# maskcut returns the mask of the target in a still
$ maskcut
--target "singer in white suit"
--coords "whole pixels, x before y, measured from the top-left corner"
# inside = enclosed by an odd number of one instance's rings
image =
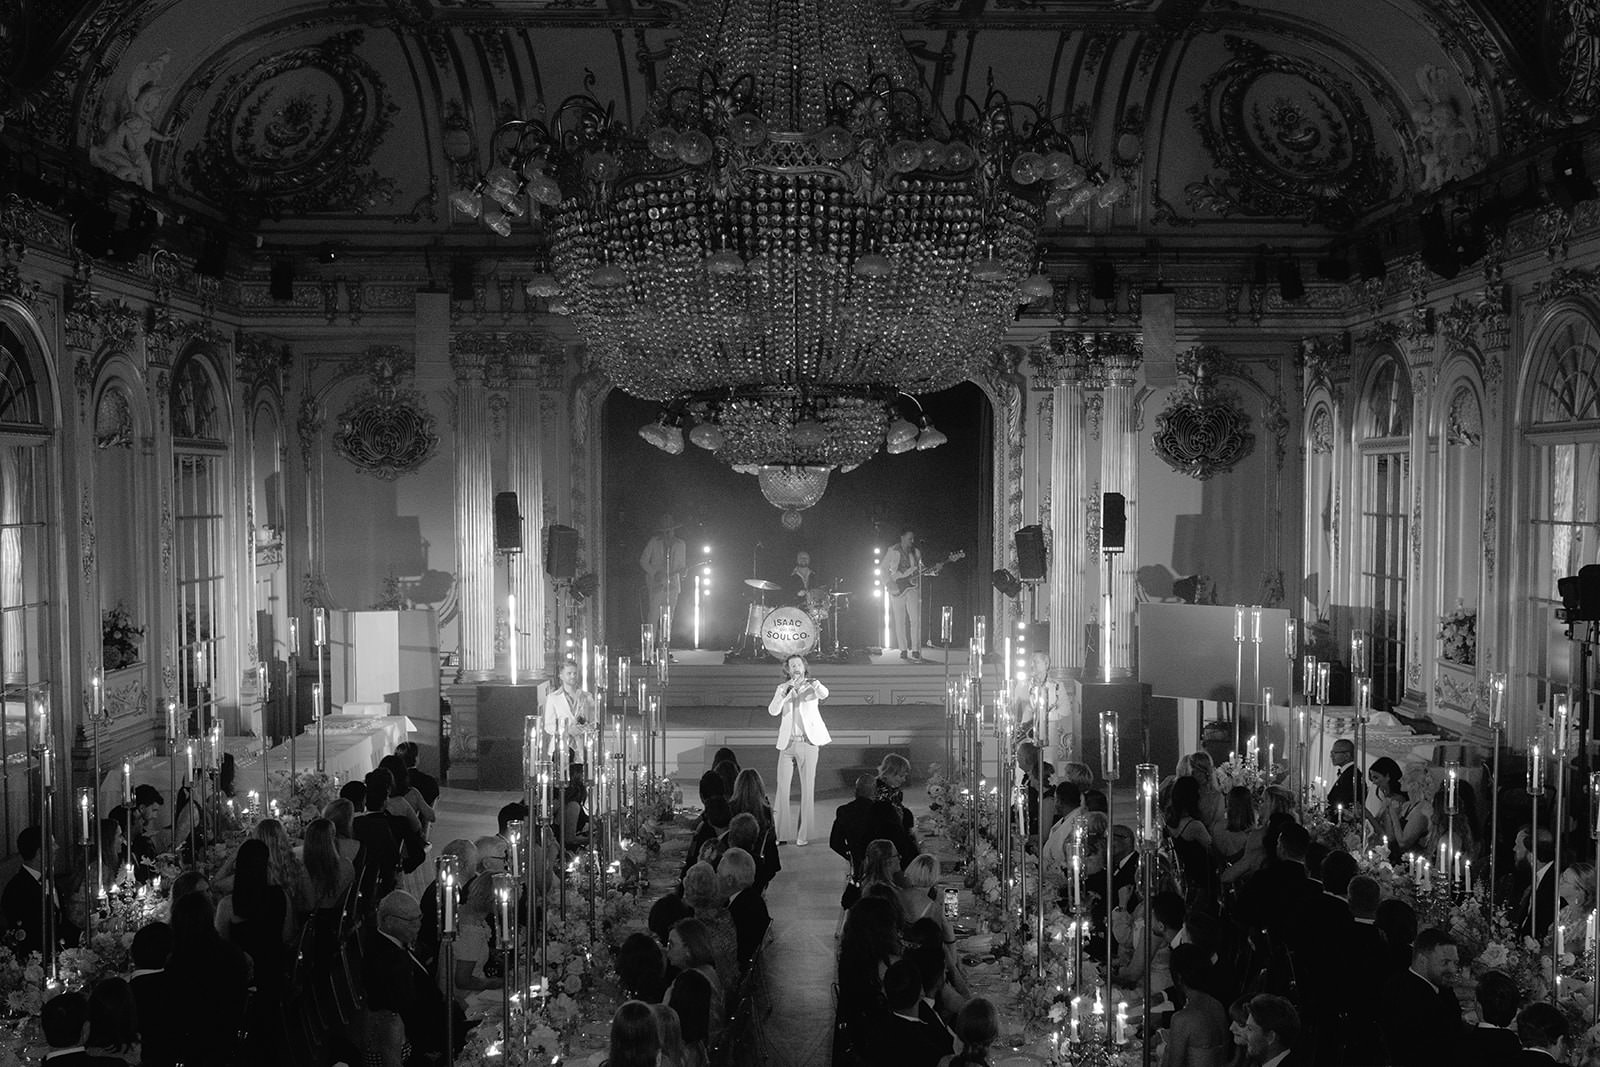
[[[804,846],[815,829],[814,783],[819,749],[830,742],[831,738],[820,714],[819,703],[830,695],[827,689],[818,679],[808,677],[808,663],[802,655],[790,655],[783,664],[788,679],[777,687],[769,706],[769,715],[781,717],[776,747],[779,752],[777,780],[775,821],[777,836],[784,841],[793,840],[796,845]],[[790,821],[790,793],[793,774],[797,766],[800,774],[801,802],[798,828]]]

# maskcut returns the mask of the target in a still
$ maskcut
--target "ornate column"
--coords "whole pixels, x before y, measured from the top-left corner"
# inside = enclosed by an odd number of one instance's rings
[[[546,577],[543,572],[542,534],[544,529],[540,402],[538,380],[541,349],[537,338],[529,334],[514,334],[510,339],[509,391],[504,434],[507,463],[506,489],[516,493],[523,520],[523,554],[512,563],[508,586],[516,598],[518,617],[515,636],[520,679],[539,680],[546,674],[546,644],[543,636],[546,595]]]
[[[491,437],[482,431],[491,424],[490,391],[484,377],[487,361],[498,356],[501,343],[490,335],[461,335],[451,338],[450,360],[456,379],[455,446],[455,506],[458,570],[458,597],[461,633],[461,682],[482,682],[492,677],[495,664],[495,593]]]
[[[1438,368],[1434,360],[1435,337],[1431,324],[1422,328],[1419,315],[1404,347],[1411,375],[1412,395],[1410,454],[1410,512],[1408,524],[1408,572],[1406,613],[1404,693],[1408,703],[1417,699],[1425,708],[1434,677],[1433,637],[1437,627],[1438,540],[1437,515],[1428,515],[1426,532],[1423,501],[1436,498],[1435,484],[1439,474],[1433,453],[1439,443],[1430,439],[1430,414]]]
[[[1099,485],[1091,482],[1089,453],[1091,425],[1098,429],[1103,382],[1091,339],[1076,333],[1057,333],[1042,356],[1041,385],[1052,385],[1053,412],[1050,448],[1051,509],[1049,589],[1050,621],[1049,652],[1054,680],[1061,696],[1059,720],[1050,727],[1063,762],[1080,757],[1078,687],[1065,683],[1084,674],[1084,635],[1091,616],[1092,602],[1084,576],[1093,573],[1098,528],[1094,521],[1098,506]]]
[[[1137,523],[1138,467],[1136,451],[1136,387],[1143,349],[1139,337],[1132,334],[1101,334],[1096,337],[1096,347],[1104,376],[1103,434],[1100,452],[1100,481],[1103,493],[1121,492],[1126,500],[1126,550],[1114,557],[1112,571],[1111,680],[1135,678],[1134,643],[1135,586],[1138,566],[1138,534]],[[1104,560],[1099,562],[1103,581]]]

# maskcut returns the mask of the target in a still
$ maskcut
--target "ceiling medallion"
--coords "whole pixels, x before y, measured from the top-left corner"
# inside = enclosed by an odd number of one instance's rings
[[[1251,419],[1241,408],[1231,391],[1217,389],[1210,381],[1211,373],[1202,354],[1183,375],[1191,381],[1189,393],[1177,395],[1157,417],[1152,449],[1175,471],[1201,481],[1232,470],[1254,451],[1255,438],[1250,429]]]
[[[364,358],[372,385],[360,393],[340,412],[332,439],[335,450],[358,470],[389,482],[417,470],[435,453],[439,440],[433,415],[428,411],[424,398],[414,390],[398,387],[404,356],[396,349],[378,347],[369,350]]]
[[[552,110],[553,121],[513,120],[494,131],[485,172],[449,198],[453,209],[508,237],[525,216],[542,211],[550,237],[552,274],[533,280],[528,290],[572,317],[603,372],[625,392],[664,403],[663,418],[640,433],[668,452],[682,451],[684,436],[737,468],[846,470],[894,442],[898,394],[947,388],[985,367],[1020,304],[1049,296],[1049,282],[1035,271],[1036,243],[1045,210],[1116,202],[1127,186],[1083,162],[1062,126],[995,91],[981,103],[964,97],[949,120],[936,108],[882,0],[701,0],[691,6],[660,88],[638,128],[627,129],[592,95],[571,96]],[[943,435],[922,437],[912,428],[910,447],[932,447]]]

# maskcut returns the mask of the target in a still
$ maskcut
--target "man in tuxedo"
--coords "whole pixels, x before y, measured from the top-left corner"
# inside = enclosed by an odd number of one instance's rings
[[[28,826],[19,833],[15,846],[23,865],[0,893],[0,915],[4,921],[7,939],[19,959],[25,960],[31,952],[42,952],[44,946],[43,911],[42,835],[39,826]],[[64,920],[60,911],[59,898],[52,885],[52,920],[56,942],[77,945],[78,931]]]
[[[1321,885],[1309,876],[1306,861],[1310,840],[1306,828],[1290,821],[1282,826],[1277,843],[1277,863],[1263,868],[1249,878],[1242,895],[1240,913],[1257,929],[1266,928],[1276,944],[1290,945],[1304,906],[1321,893]]]
[[[947,979],[947,963],[944,951],[939,946],[925,943],[910,948],[906,956],[916,967],[922,982],[922,993],[917,1006],[917,1015],[941,1034],[948,1035],[951,1049],[955,1044],[955,1034],[938,1010],[938,1003]]]
[[[444,1051],[444,1034],[440,1015],[443,1008],[437,986],[410,950],[422,923],[420,904],[408,892],[399,889],[386,895],[378,904],[377,929],[363,931],[362,975],[368,1018],[366,1026],[368,1056],[375,1056],[386,1067],[403,1067],[408,1063],[419,1063]]]
[[[851,863],[852,881],[859,876],[866,848],[873,840],[884,839],[894,842],[903,867],[917,856],[916,845],[890,802],[875,800],[876,786],[875,776],[869,773],[859,776],[855,783],[855,796],[853,800],[839,807],[830,834],[830,848]]]
[[[1522,1047],[1516,1031],[1512,1027],[1522,1000],[1522,994],[1515,981],[1502,971],[1492,970],[1483,974],[1479,979],[1476,991],[1480,1020],[1476,1025],[1464,1027],[1459,1033],[1454,1062],[1459,1067],[1498,1067],[1516,1062]]]
[[[1125,824],[1117,824],[1111,827],[1110,834],[1113,864],[1112,887],[1116,905],[1130,911],[1137,905],[1138,891],[1138,858],[1132,829]]]
[[[1268,994],[1260,994],[1250,999],[1244,1033],[1247,1052],[1252,1062],[1259,1067],[1300,1067],[1308,1061],[1301,1057],[1295,1057],[1292,1051],[1300,1036],[1300,1018],[1292,1003],[1283,998]]]
[[[124,1067],[125,1061],[120,1058],[93,1056],[86,1051],[86,1043],[89,1030],[88,1015],[88,999],[82,992],[64,992],[53,997],[43,1005],[40,1018],[42,1031],[50,1049],[40,1061],[52,1067]]]
[[[1346,895],[1349,883],[1358,871],[1353,855],[1340,849],[1329,852],[1321,864],[1322,892],[1309,897],[1292,924],[1291,948],[1294,953],[1295,971],[1302,995],[1303,1021],[1317,1048],[1327,1049],[1341,1042],[1345,1029],[1339,1022],[1363,986],[1359,970],[1370,966],[1372,962],[1348,952],[1354,921]]]
[[[1550,928],[1555,913],[1554,886],[1559,874],[1554,865],[1554,838],[1548,830],[1541,828],[1530,844],[1531,828],[1525,828],[1518,833],[1514,850],[1515,861],[1520,866],[1526,865],[1531,872],[1528,889],[1524,891],[1512,916],[1519,936],[1532,936],[1541,940]]]
[[[952,1042],[948,1032],[925,1021],[918,1012],[923,986],[916,964],[908,959],[900,959],[889,966],[882,980],[888,1008],[867,1020],[855,1049],[865,1062],[876,1064],[895,1064],[901,1067],[933,1067],[952,1052]]]
[[[1366,783],[1360,768],[1356,765],[1354,744],[1349,738],[1341,738],[1334,742],[1330,754],[1330,759],[1336,770],[1335,779],[1327,794],[1327,819],[1334,820],[1341,808],[1347,819],[1359,820],[1366,793]]]
[[[426,804],[435,806],[440,793],[440,787],[436,778],[420,770],[417,766],[419,748],[416,742],[407,740],[400,743],[395,750],[396,754],[400,755],[407,768],[410,783],[417,789]]]
[[[1409,969],[1391,978],[1384,988],[1382,1006],[1382,1027],[1391,1062],[1398,1067],[1427,1067],[1449,1063],[1461,1025],[1460,1005],[1453,988],[1458,973],[1458,949],[1453,936],[1440,928],[1428,928],[1418,933],[1413,949],[1413,961]]]
[[[364,798],[367,811],[352,819],[352,836],[361,844],[364,857],[364,867],[360,873],[362,897],[380,899],[394,889],[401,860],[401,843],[404,836],[413,834],[420,839],[405,821],[388,815],[384,808],[392,783],[392,777],[386,769],[378,769],[366,774]]]
[[[1549,1067],[1553,1064],[1564,1062],[1569,1025],[1563,1013],[1547,1001],[1536,1001],[1521,1009],[1516,1020],[1516,1030],[1523,1049],[1518,1057],[1504,1062],[1522,1067]]]
[[[754,858],[745,849],[735,847],[730,849],[723,854],[718,870],[729,898],[728,908],[735,927],[738,960],[741,970],[748,968],[770,924],[770,914],[762,896],[754,887],[756,871]]]

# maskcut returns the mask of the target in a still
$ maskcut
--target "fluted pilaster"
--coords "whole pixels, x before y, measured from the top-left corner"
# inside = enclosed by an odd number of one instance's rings
[[[512,388],[507,433],[507,472],[509,489],[516,493],[523,518],[524,553],[512,569],[510,583],[519,609],[515,636],[520,678],[542,679],[546,668],[543,629],[547,585],[542,567],[541,532],[544,528],[541,453],[539,446],[539,399],[535,382],[526,379],[516,381]]]
[[[456,526],[458,541],[458,596],[461,632],[462,677],[466,682],[491,678],[495,664],[495,586],[493,520],[493,482],[489,435],[483,431],[490,424],[490,397],[470,360],[457,359],[452,353],[457,376],[456,461]]]
[[[1100,479],[1102,491],[1123,493],[1126,501],[1126,550],[1113,557],[1111,569],[1111,679],[1124,679],[1134,677],[1134,619],[1138,553],[1137,505],[1138,476],[1135,395],[1141,354],[1138,338],[1132,335],[1100,335],[1097,345],[1105,378],[1103,397]]]

